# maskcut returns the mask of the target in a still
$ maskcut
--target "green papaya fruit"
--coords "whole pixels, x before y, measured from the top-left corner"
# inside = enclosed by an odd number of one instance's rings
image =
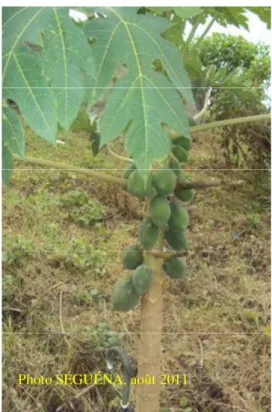
[[[170,202],[171,216],[169,220],[169,228],[174,232],[178,232],[186,229],[188,226],[190,222],[189,215],[185,207],[177,202],[173,201],[174,202]]]
[[[154,224],[150,218],[146,218],[143,222],[140,229],[140,242],[143,248],[147,250],[151,249],[155,244],[157,240],[159,233],[159,227]]]
[[[153,198],[150,204],[150,216],[153,223],[158,226],[163,226],[167,225],[168,222],[171,215],[171,211],[167,197],[158,195],[157,196]]]
[[[184,259],[182,258],[171,257],[165,261],[163,265],[163,269],[166,275],[173,279],[177,279],[184,278],[186,274],[187,270],[187,266]]]
[[[183,147],[176,145],[174,145],[172,151],[173,155],[179,160],[179,162],[183,163],[187,163],[188,161],[188,153]]]
[[[192,147],[192,140],[190,138],[184,137],[183,136],[179,138],[174,140],[175,145],[179,146],[183,148],[187,151],[189,151]]]
[[[146,179],[145,175],[139,171],[135,170],[129,175],[128,182],[128,191],[133,194],[137,196],[138,198],[143,199],[147,196],[150,196],[152,193],[152,178],[150,173]]]
[[[143,260],[143,254],[141,249],[139,245],[135,244],[136,245],[132,245],[125,249],[125,250],[123,254],[123,265],[125,269],[133,270],[135,269],[142,264]]]
[[[186,231],[174,232],[171,230],[169,230],[165,232],[165,237],[168,243],[174,250],[178,251],[183,250],[187,250],[188,248],[188,242],[187,235]]]
[[[180,163],[175,159],[171,158],[169,162],[169,168],[172,169],[175,174],[176,174],[176,175],[178,179],[181,173]]]
[[[179,175],[175,191],[174,193],[176,197],[180,200],[185,201],[189,201],[193,199],[195,192],[193,189],[186,189],[179,187],[179,183],[189,183],[189,181],[187,177],[185,176],[183,172],[181,172],[180,177]]]
[[[167,195],[173,193],[174,190],[176,185],[177,177],[175,173],[171,170],[167,169],[162,169],[155,172],[153,178],[153,184],[159,195]]]
[[[196,120],[192,117],[189,117],[188,122],[189,122],[189,126],[192,127],[197,125],[197,124]]]
[[[187,177],[185,175],[183,171],[181,171],[180,176],[179,175],[177,183],[188,183],[189,181]]]
[[[136,166],[133,162],[131,165],[124,169],[123,177],[124,179],[128,179],[131,173],[136,170]]]
[[[128,311],[134,308],[138,304],[140,300],[140,296],[135,289],[133,283],[132,276],[120,279],[115,283],[113,288],[112,297],[112,305],[114,310],[124,311]]]
[[[101,138],[99,131],[92,127],[90,131],[89,138],[91,144],[91,148],[93,156],[95,157],[98,155],[100,147],[100,136]]]
[[[174,193],[176,197],[180,200],[185,202],[190,201],[194,198],[194,193],[195,193],[193,189],[184,189],[176,188]]]
[[[147,265],[143,264],[137,268],[133,274],[132,278],[134,287],[137,293],[142,294],[146,292],[150,287],[154,278],[154,275],[152,271]]]

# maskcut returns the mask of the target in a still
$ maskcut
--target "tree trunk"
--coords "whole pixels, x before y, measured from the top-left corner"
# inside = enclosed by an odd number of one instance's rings
[[[162,308],[163,304],[162,297],[162,290],[163,276],[162,269],[163,259],[149,255],[146,251],[145,264],[152,268],[156,276],[151,288],[142,300],[141,315],[141,322],[140,337],[138,357],[138,378],[144,378],[149,375],[152,383],[148,384],[148,378],[146,383],[138,383],[136,390],[136,412],[159,412],[160,408],[160,368],[161,346],[162,318]],[[160,239],[157,246],[161,246],[163,240]]]

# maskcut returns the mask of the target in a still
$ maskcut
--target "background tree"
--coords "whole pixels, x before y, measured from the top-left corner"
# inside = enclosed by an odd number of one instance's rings
[[[261,112],[269,112],[268,93],[268,87],[271,74],[270,63],[270,54],[269,47],[263,44],[254,44],[249,42],[242,37],[216,33],[210,37],[203,40],[199,47],[199,56],[202,66],[202,70],[207,73],[210,67],[215,67],[214,74],[208,73],[207,83],[221,88],[213,88],[209,106],[210,113],[214,121],[235,116],[251,115]],[[269,167],[270,157],[270,146],[269,123],[255,124],[229,126],[222,128],[222,144],[225,150],[227,164],[261,169]]]

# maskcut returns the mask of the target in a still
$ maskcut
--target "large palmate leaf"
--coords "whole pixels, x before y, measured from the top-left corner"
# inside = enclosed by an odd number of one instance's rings
[[[13,166],[13,158],[11,153],[7,146],[4,143],[4,141],[2,141],[2,179],[7,186],[10,186],[10,179]]]
[[[193,17],[203,12],[203,11],[204,10],[199,7],[174,7],[174,10],[176,14],[180,17],[185,19]]]
[[[55,142],[58,122],[63,129],[67,130],[75,118],[84,97],[85,78],[82,71],[93,72],[91,49],[81,28],[69,18],[69,8],[36,8],[32,7],[20,8],[13,8],[5,7],[3,11],[3,96],[15,101],[19,107],[20,111],[28,124],[36,133],[50,142]]]
[[[117,82],[116,86],[107,98],[105,109],[100,121],[101,137],[101,145],[105,144],[117,137],[129,123],[131,123],[126,135],[126,148],[135,161],[138,168],[148,169],[154,160],[162,158],[170,152],[170,139],[161,124],[167,124],[181,134],[188,136],[189,132],[187,115],[181,96],[193,107],[194,104],[189,82],[178,49],[168,41],[162,38],[161,34],[172,25],[164,19],[147,14],[143,15],[137,13],[137,8],[104,8],[96,11],[107,18],[100,18],[86,22],[84,26],[87,36],[94,40],[93,51],[97,66],[96,84],[93,93],[93,102],[99,99],[110,82],[113,74],[120,64],[125,64],[128,70],[126,76]],[[168,76],[154,71],[154,61],[160,60]]]
[[[13,165],[12,153],[24,156],[25,150],[25,139],[24,130],[21,122],[18,116],[15,111],[11,107],[4,106],[2,111],[3,115],[2,128],[2,160],[3,170],[2,174],[5,184],[9,185],[10,181],[11,170]]]
[[[174,13],[179,17],[183,19],[187,19],[195,16],[203,12],[203,9],[199,7],[148,7],[148,10],[157,14],[161,16],[166,14],[168,12]]]
[[[89,76],[94,74],[94,65],[90,46],[87,41],[86,37],[81,29],[79,29],[69,16],[67,8],[53,8],[51,17],[48,23],[48,26],[44,36],[44,54],[43,63],[46,74],[50,79],[50,83],[57,101],[57,114],[59,123],[64,130],[68,130],[72,122],[76,117],[85,95],[85,87],[93,85],[92,78]],[[83,81],[82,69],[88,74],[88,78],[92,83],[87,83]]]
[[[50,19],[51,8],[33,7],[3,7],[2,13],[3,33],[3,54],[7,53],[10,59],[16,52],[16,48],[26,41],[27,41],[40,46],[42,45],[42,39],[41,32],[46,28],[49,17]],[[6,64],[3,68],[3,76],[5,75],[5,71],[9,69],[9,60],[7,60]]]
[[[242,27],[248,30],[248,19],[246,15],[245,16],[246,8],[244,7],[229,7],[223,6],[225,7],[202,7],[203,13],[192,18],[192,23],[195,23],[197,21],[200,23],[206,23],[208,18],[209,20],[212,16],[212,19],[216,22],[221,25],[225,27],[228,25],[234,25],[239,28]]]
[[[27,124],[39,135],[52,143],[56,141],[57,125],[57,119],[55,107],[55,99],[52,91],[48,86],[46,79],[43,74],[41,61],[41,57],[33,50],[27,46],[16,47],[16,52],[9,58],[8,54],[3,62],[4,67],[8,60],[9,68],[5,71],[3,96],[16,102]]]
[[[24,157],[25,149],[25,139],[24,130],[21,122],[15,110],[9,107],[5,106],[3,109],[2,133],[3,138],[7,143],[9,148],[12,153],[17,154]]]
[[[16,102],[25,120],[34,131],[49,141],[54,142],[56,138],[57,124],[57,120],[55,112],[55,103],[52,90],[48,89],[48,85],[46,79],[43,74],[40,54],[29,46],[27,42],[39,46],[40,48],[42,40],[41,34],[47,23],[50,16],[51,10],[47,8],[8,8],[3,8],[3,97],[12,99]]]
[[[271,7],[245,7],[253,13],[255,14],[266,24],[267,28],[271,28]]]

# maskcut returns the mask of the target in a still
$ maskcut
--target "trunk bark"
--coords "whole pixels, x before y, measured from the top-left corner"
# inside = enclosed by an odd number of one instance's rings
[[[144,378],[148,375],[151,380],[151,384],[146,383],[138,384],[136,390],[136,412],[159,412],[160,408],[160,368],[161,346],[162,320],[162,306],[163,308],[162,293],[163,276],[162,269],[163,259],[146,254],[145,263],[153,270],[156,275],[155,279],[151,288],[142,300],[140,337],[138,357],[138,378]],[[160,239],[156,247],[161,246],[162,240]]]

